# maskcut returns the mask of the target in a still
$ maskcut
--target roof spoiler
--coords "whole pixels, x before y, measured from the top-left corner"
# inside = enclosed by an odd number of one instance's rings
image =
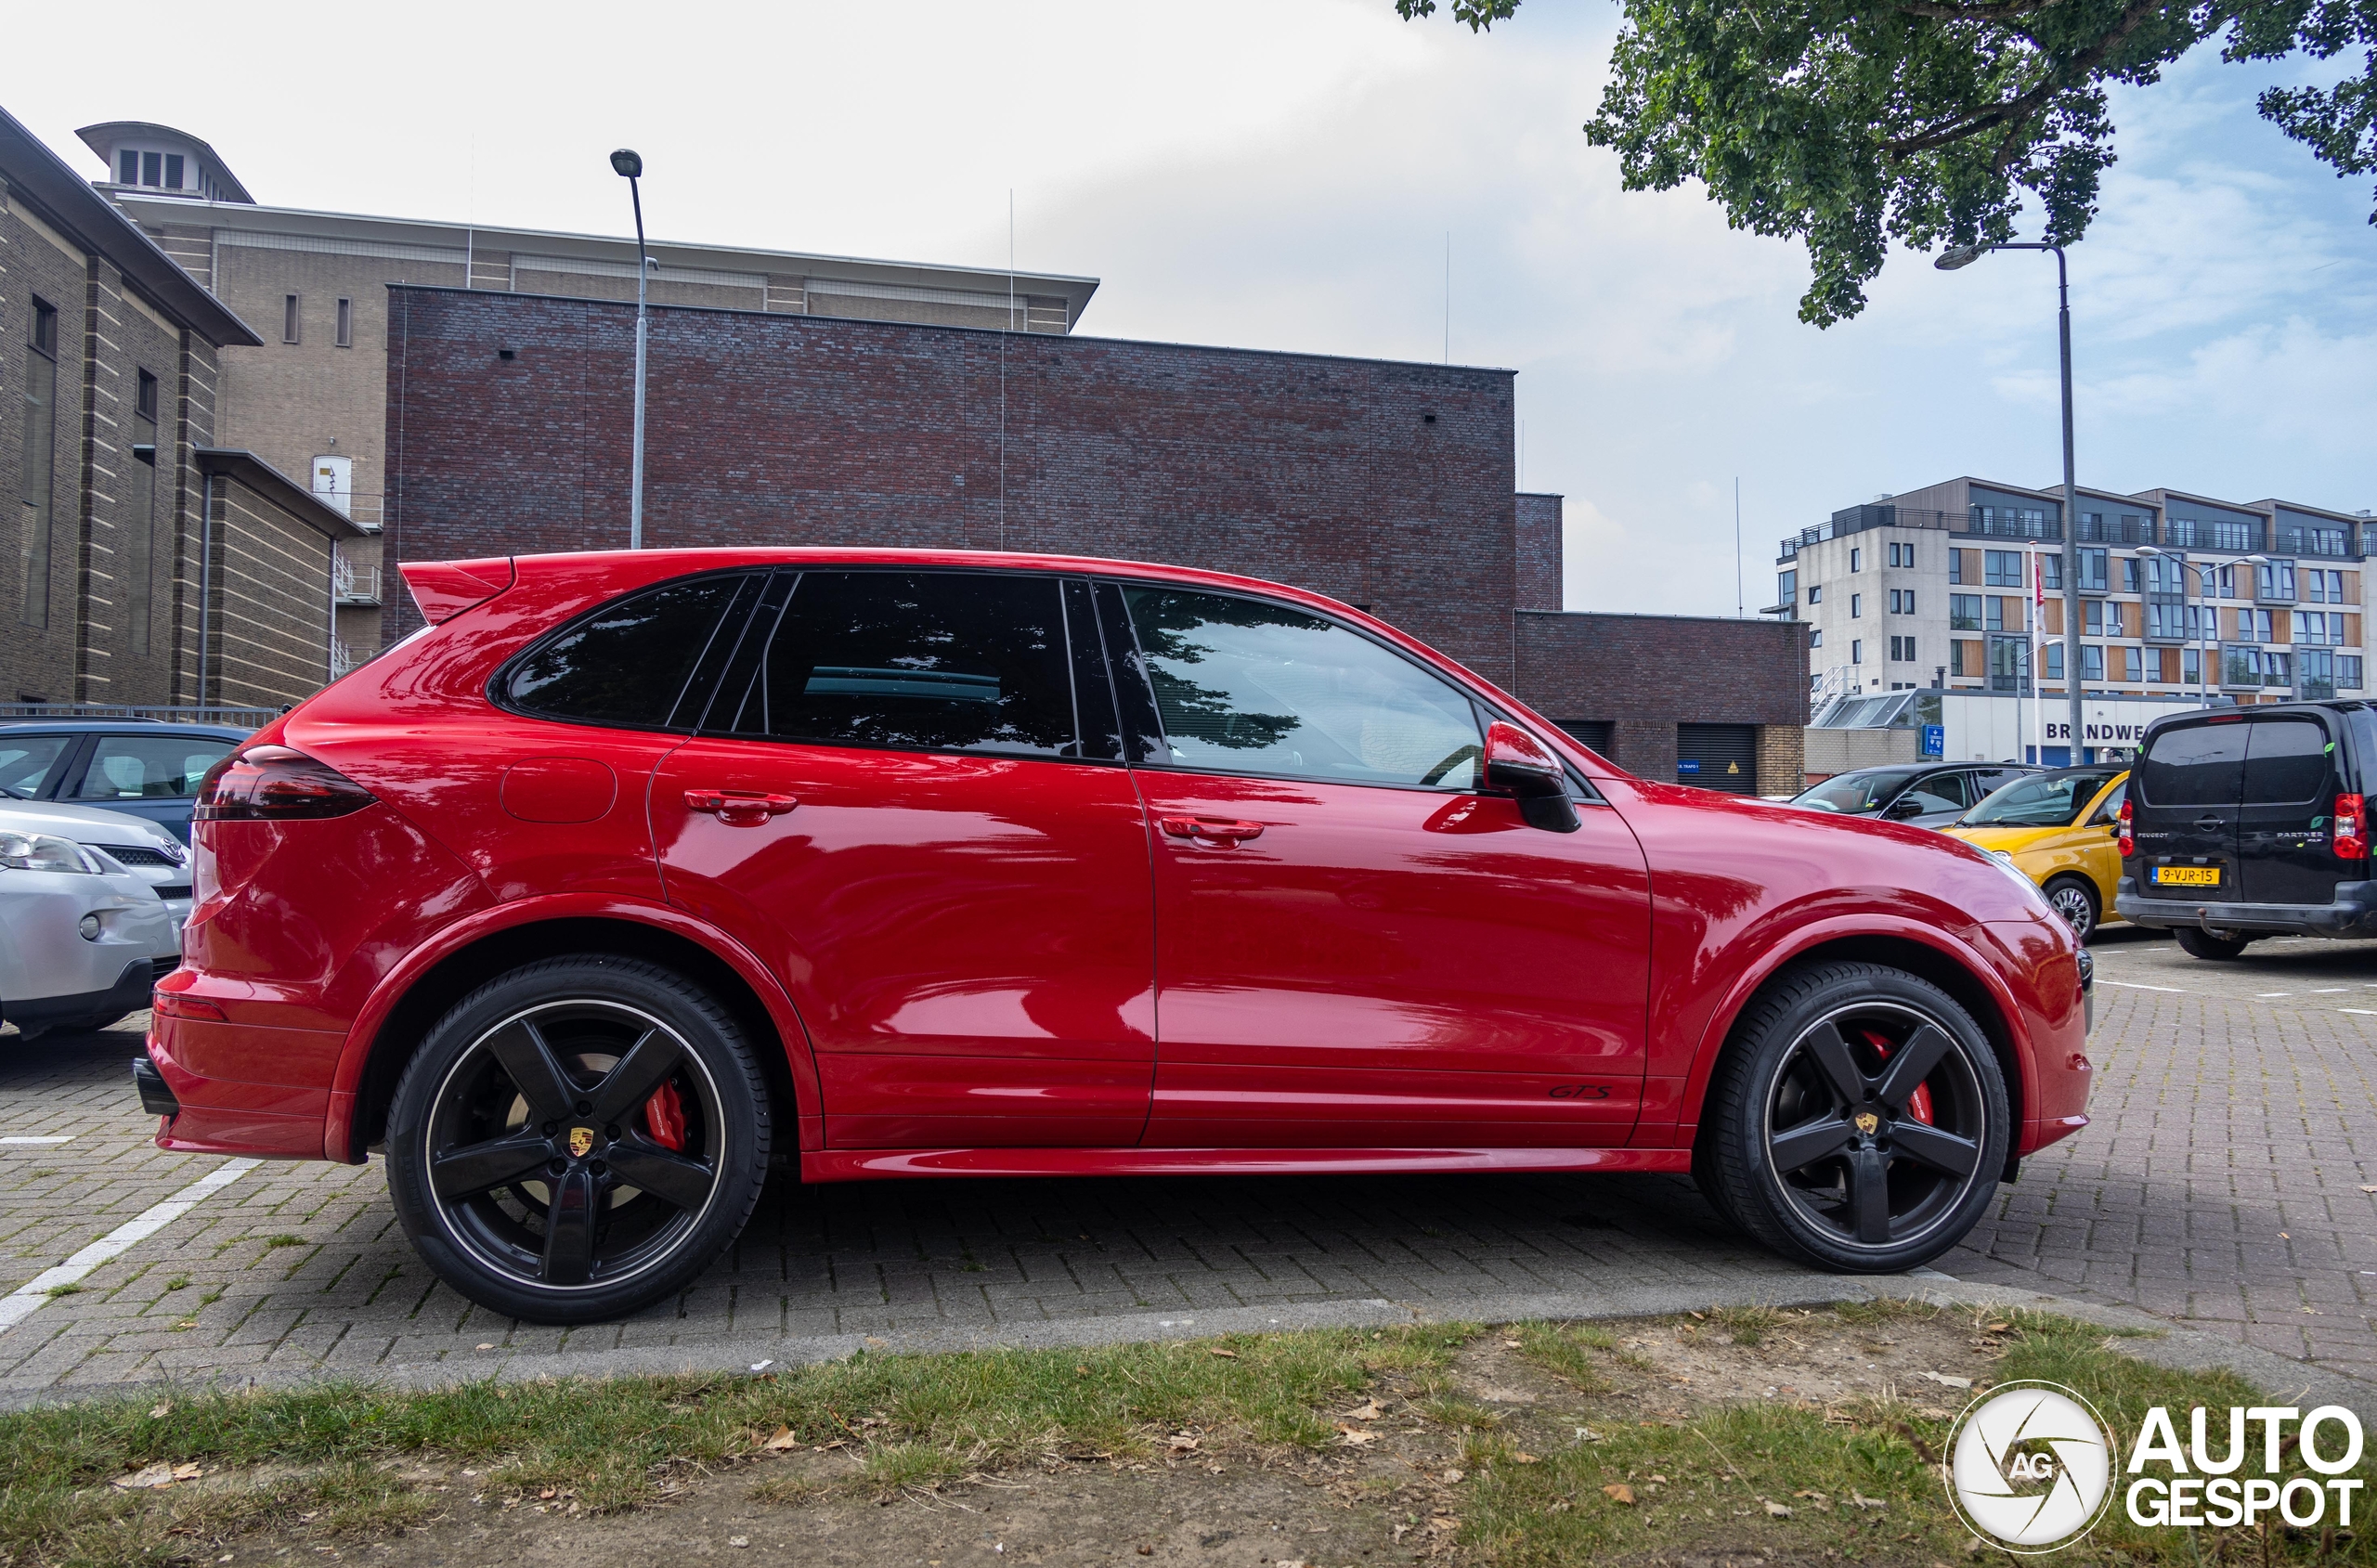
[[[516,576],[511,556],[456,562],[401,563],[398,568],[425,621],[433,625],[443,623],[464,610],[492,599],[512,586]]]

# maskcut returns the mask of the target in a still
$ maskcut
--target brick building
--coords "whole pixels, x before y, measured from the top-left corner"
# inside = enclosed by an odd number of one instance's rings
[[[106,169],[95,186],[214,296],[264,334],[223,354],[215,418],[225,442],[253,449],[375,536],[382,521],[389,364],[388,285],[401,283],[632,301],[638,256],[632,239],[261,205],[208,143],[168,125],[112,121],[77,132]],[[903,320],[1059,336],[1071,330],[1098,285],[1095,279],[653,240],[652,302],[810,317]],[[341,668],[377,649],[382,603],[379,541],[365,537],[342,550],[336,653]]]
[[[1370,610],[1435,645],[1650,776],[1770,794],[1797,790],[1807,675],[1802,627],[1771,622],[1561,613],[1560,498],[1513,495],[1512,371],[679,306],[652,314],[644,527],[648,544],[903,545],[1034,550],[1180,563],[1295,583]],[[606,302],[407,285],[389,289],[386,550],[397,561],[619,547],[627,540],[631,388],[627,378],[591,372],[631,355],[633,309]],[[383,635],[393,640],[414,624],[410,603],[392,597]]]
[[[317,689],[328,676],[333,551],[356,526],[260,459],[220,441],[217,410],[224,354],[261,339],[12,118],[0,111],[0,488],[10,510],[0,552],[0,703],[277,707]]]

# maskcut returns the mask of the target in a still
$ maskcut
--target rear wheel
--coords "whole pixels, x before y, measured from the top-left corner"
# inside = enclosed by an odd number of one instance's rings
[[[2208,960],[2232,960],[2241,955],[2251,940],[2241,936],[2216,935],[2199,927],[2179,927],[2173,931],[2180,948],[2193,957]]]
[[[734,1239],[764,1185],[772,1128],[765,1082],[731,1017],[707,993],[671,972],[636,961],[589,955],[539,962],[497,978],[459,1002],[432,1030],[397,1083],[386,1137],[390,1186],[401,1223],[426,1263],[460,1292],[492,1310],[539,1323],[581,1323],[616,1318],[679,1290]]]
[[[1989,1043],[1970,1017],[1947,994],[1917,977],[1875,965],[1846,963],[1811,966],[1774,985],[1747,1017],[1710,1091],[1706,1154],[1695,1163],[1718,1209],[1762,1243],[1817,1266],[1841,1272],[1897,1272],[1927,1263],[1958,1243],[1983,1213],[2009,1155],[2012,1128],[2006,1082]]]
[[[2093,934],[2100,918],[2098,896],[2093,885],[2084,876],[2065,875],[2051,879],[2044,889],[2047,901],[2072,929],[2076,940],[2085,943]]]

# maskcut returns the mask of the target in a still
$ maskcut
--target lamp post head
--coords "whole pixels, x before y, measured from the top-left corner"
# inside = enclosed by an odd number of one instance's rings
[[[1934,260],[1935,269],[1944,271],[1956,270],[1972,264],[1991,247],[1980,244],[1971,244],[1950,248]]]
[[[2151,557],[2163,555],[2164,551],[2158,547],[2150,544],[2137,547],[2134,553],[2142,557]]]
[[[2239,558],[2240,564],[2268,564],[2270,558],[2264,554],[2256,553],[2249,553]]]
[[[610,153],[610,162],[616,173],[621,176],[632,179],[638,178],[643,171],[643,164],[640,155],[631,149],[621,148]]]

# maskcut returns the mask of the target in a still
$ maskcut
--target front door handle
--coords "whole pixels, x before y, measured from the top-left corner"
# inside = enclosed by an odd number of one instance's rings
[[[763,826],[771,818],[791,811],[799,804],[796,797],[787,794],[695,788],[684,791],[684,802],[691,811],[716,815],[723,824],[736,826]]]
[[[2208,814],[2196,820],[2192,826],[2196,831],[2208,833],[2218,831],[2229,825],[2226,820],[2215,815]]]
[[[1231,847],[1240,842],[1260,836],[1264,831],[1263,824],[1248,821],[1185,816],[1168,816],[1159,819],[1162,829],[1168,836]]]

